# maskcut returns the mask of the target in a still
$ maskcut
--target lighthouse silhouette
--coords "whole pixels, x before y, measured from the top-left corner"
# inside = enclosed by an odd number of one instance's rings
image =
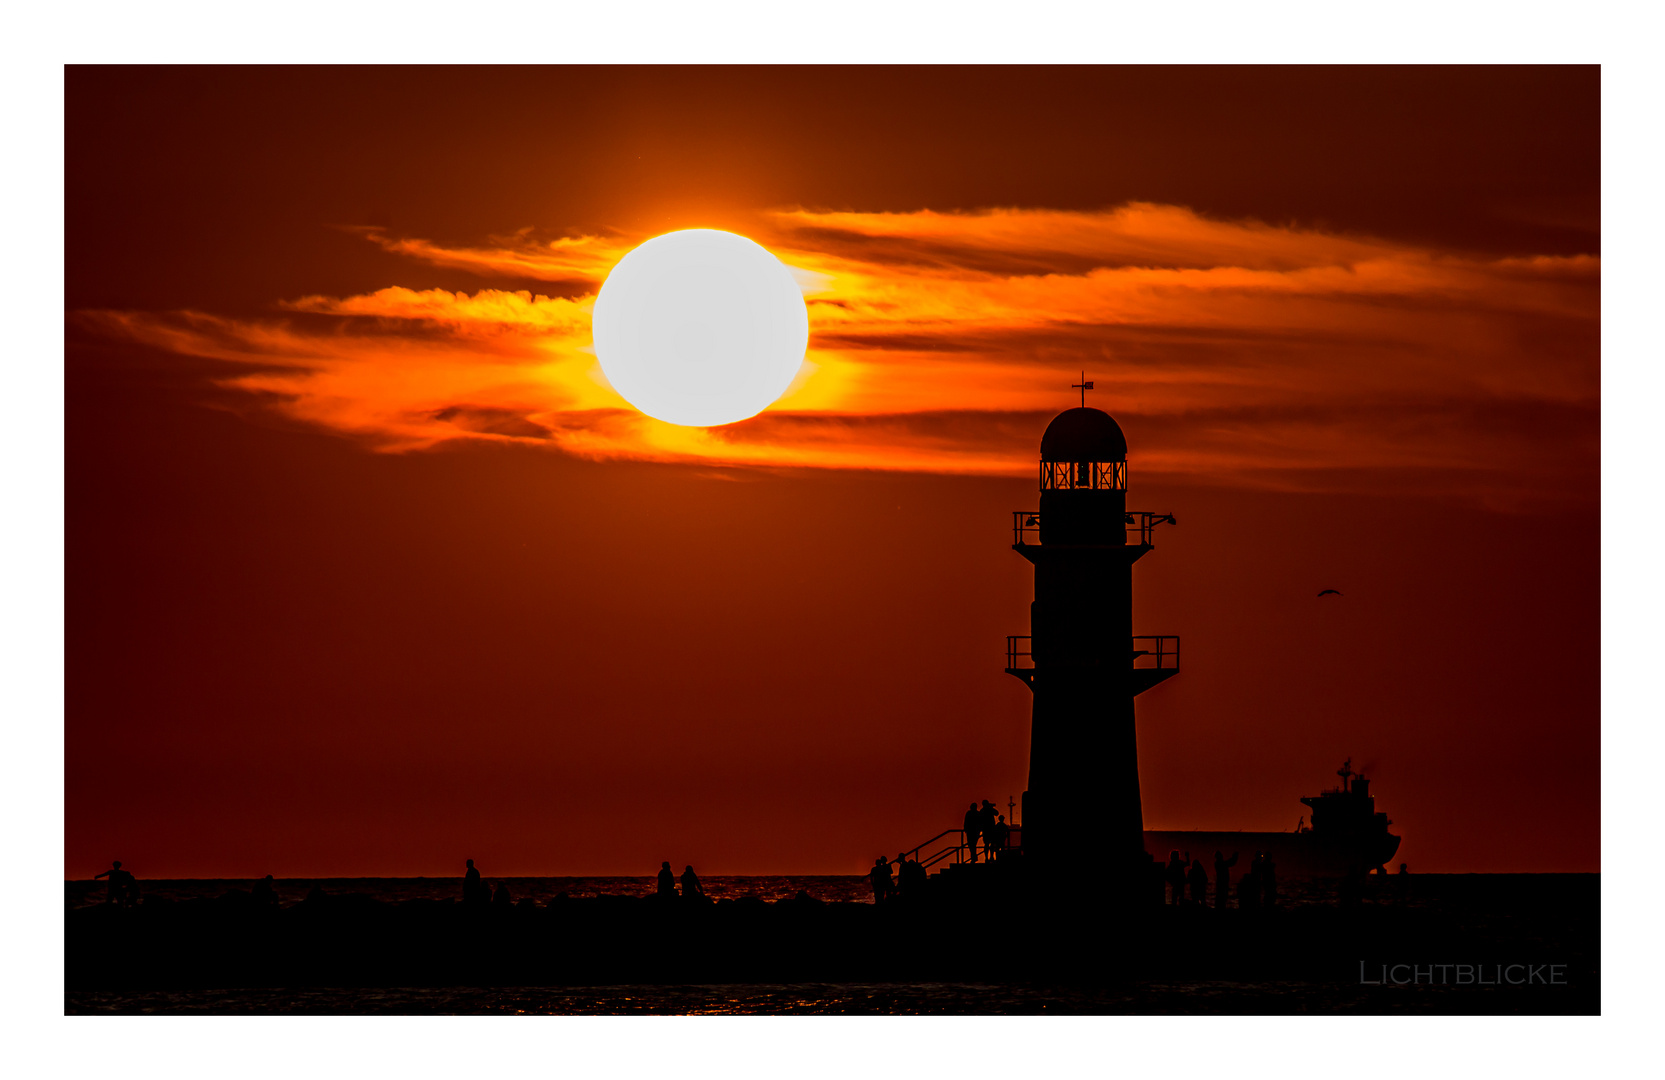
[[[1093,385],[1082,379],[1083,406],[1060,413],[1047,427],[1040,446],[1039,510],[1014,512],[1014,550],[1035,566],[1029,635],[1008,638],[1007,671],[1025,682],[1033,693],[1028,789],[1023,796],[1022,847],[1031,871],[1130,901],[1160,893],[1151,857],[1145,852],[1135,724],[1135,698],[1179,671],[1179,638],[1132,634],[1132,570],[1151,549],[1154,526],[1173,522],[1173,515],[1127,510],[1127,443],[1119,424],[1105,412],[1084,405],[1084,393]]]

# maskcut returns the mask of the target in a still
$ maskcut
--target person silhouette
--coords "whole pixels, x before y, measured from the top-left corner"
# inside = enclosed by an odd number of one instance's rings
[[[995,823],[985,836],[985,848],[990,858],[998,858],[1003,854],[1010,838],[1010,827],[1005,823],[1004,815],[997,815]]]
[[[1226,908],[1228,898],[1230,894],[1230,870],[1238,861],[1239,853],[1234,851],[1233,855],[1227,860],[1218,849],[1214,854],[1215,880],[1215,905],[1218,910]]]
[[[969,861],[973,863],[977,862],[977,843],[983,828],[983,818],[976,802],[972,802],[963,819],[963,826],[968,857]]]
[[[922,898],[927,875],[921,864],[915,859],[903,859],[899,872],[899,884],[905,885],[907,894],[911,898],[910,903],[918,903]]]
[[[492,893],[491,902],[495,907],[508,907],[512,905],[512,897],[504,882],[499,881]]]
[[[1408,875],[1408,864],[1403,862],[1399,866],[1397,873],[1399,875]]]
[[[1171,850],[1170,859],[1165,869],[1165,879],[1170,891],[1172,904],[1178,905],[1183,898],[1183,893],[1186,879],[1187,867],[1178,850]]]
[[[874,897],[874,904],[882,904],[888,901],[892,890],[892,871],[886,856],[881,856],[876,859],[875,864],[869,875]]]
[[[676,879],[668,861],[662,861],[661,868],[657,876],[657,896],[676,896]]]
[[[1207,897],[1208,876],[1201,859],[1195,859],[1192,864],[1187,874],[1187,881],[1189,888],[1189,899],[1193,905],[1206,907]]]
[[[1251,860],[1248,869],[1238,884],[1238,905],[1240,909],[1253,910],[1260,908],[1261,894],[1260,870],[1262,865],[1262,856],[1260,852],[1256,852]]]
[[[1263,854],[1259,874],[1264,906],[1270,907],[1275,905],[1277,901],[1277,889],[1276,866],[1271,856],[1271,851]]]
[[[105,903],[124,907],[130,890],[129,882],[134,880],[130,872],[123,870],[121,861],[114,860],[111,869],[95,875],[93,880],[108,877]]]
[[[278,905],[278,898],[273,885],[273,876],[269,874],[255,883],[251,890],[251,897],[253,902],[259,905]]]
[[[481,880],[480,872],[475,866],[473,858],[465,859],[466,869],[463,890],[463,900],[465,904],[473,904],[483,902],[487,897],[481,893],[485,888]]]
[[[704,902],[706,898],[698,878],[692,866],[688,864],[681,876],[681,897],[686,902]]]

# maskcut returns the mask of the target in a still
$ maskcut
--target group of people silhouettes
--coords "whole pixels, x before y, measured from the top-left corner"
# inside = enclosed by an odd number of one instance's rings
[[[894,864],[884,856],[878,857],[869,875],[875,903],[882,904],[904,897],[922,896],[927,876],[926,872],[916,858],[909,858],[907,853],[899,853]]]
[[[978,862],[981,843],[983,861],[994,861],[1007,850],[1011,837],[1011,828],[992,802],[983,799],[980,806],[976,801],[970,804],[963,818],[964,843],[962,848],[966,862]],[[927,876],[925,868],[918,860],[918,849],[911,853],[899,853],[894,863],[882,855],[876,859],[869,876],[875,904],[883,904],[900,898],[923,895]]]
[[[983,841],[985,860],[994,860],[1007,848],[1011,831],[1003,815],[998,814],[995,805],[987,800],[983,800],[980,807],[974,801],[964,816],[963,825],[968,861],[975,863],[978,857],[978,842]]]
[[[687,864],[680,878],[681,891],[679,896],[677,889],[678,880],[671,868],[669,861],[663,861],[657,876],[657,889],[656,896],[663,899],[679,899],[686,903],[703,904],[710,903],[692,866]]]
[[[1206,907],[1208,900],[1209,875],[1201,859],[1192,859],[1189,852],[1173,850],[1163,873],[1170,904]],[[1276,867],[1270,853],[1256,851],[1236,891],[1238,906],[1244,910],[1274,906],[1277,899]],[[1214,907],[1224,910],[1232,894],[1231,870],[1239,862],[1239,852],[1227,857],[1217,850],[1214,854]]]
[[[686,866],[680,878],[681,893],[677,891],[678,880],[668,861],[663,861],[657,876],[656,897],[678,899],[689,902],[710,903],[692,866]],[[485,884],[472,859],[467,859],[463,888],[464,904],[512,906],[514,900],[505,883],[499,881],[494,890]],[[522,899],[521,904],[533,902]]]

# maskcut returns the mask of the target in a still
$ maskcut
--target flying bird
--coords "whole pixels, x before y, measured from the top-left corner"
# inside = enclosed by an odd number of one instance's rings
[[[1334,595],[1339,596],[1343,595],[1339,590],[1333,589],[1324,589],[1317,596],[1321,598],[1327,595]]]

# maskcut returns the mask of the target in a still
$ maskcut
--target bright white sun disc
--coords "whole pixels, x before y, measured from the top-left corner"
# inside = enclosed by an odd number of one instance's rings
[[[647,415],[680,426],[712,426],[732,423],[757,414],[781,396],[802,366],[808,339],[807,309],[798,285],[782,263],[757,243],[733,233],[705,229],[674,232],[650,239],[626,254],[608,275],[595,302],[592,325],[596,353],[609,383],[632,405]]]

